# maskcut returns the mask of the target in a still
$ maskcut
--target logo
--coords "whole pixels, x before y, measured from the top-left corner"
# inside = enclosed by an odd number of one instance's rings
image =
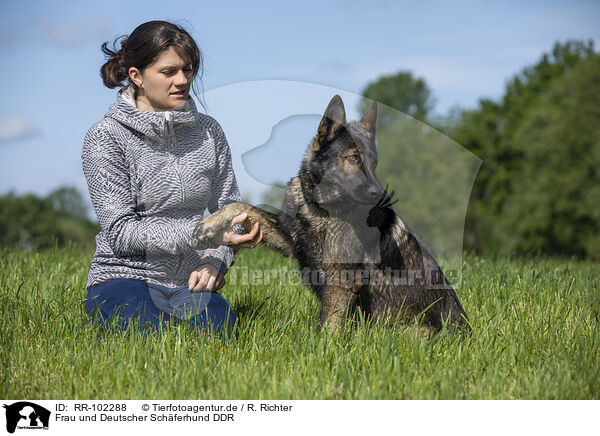
[[[2,405],[6,410],[6,428],[9,433],[14,433],[16,429],[48,429],[50,415],[52,413],[48,410],[34,403],[22,401],[22,402],[13,403],[12,405]]]

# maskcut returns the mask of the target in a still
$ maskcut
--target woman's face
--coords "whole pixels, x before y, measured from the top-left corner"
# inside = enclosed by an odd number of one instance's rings
[[[138,87],[136,103],[139,109],[149,111],[158,111],[179,110],[183,108],[188,97],[192,76],[192,70],[190,64],[186,59],[182,59],[175,49],[172,47],[162,53],[155,62],[142,71],[132,67],[129,71],[130,78]]]

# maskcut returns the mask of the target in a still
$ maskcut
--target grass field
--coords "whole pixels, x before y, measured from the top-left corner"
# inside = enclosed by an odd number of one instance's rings
[[[89,322],[83,310],[85,286],[91,253],[74,247],[38,252],[0,250],[0,322],[2,399],[418,399],[599,399],[600,391],[600,264],[548,259],[503,260],[491,261],[467,256],[463,263],[463,285],[457,292],[472,322],[472,335],[442,333],[431,339],[412,336],[401,326],[367,326],[360,319],[333,338],[317,332],[318,302],[303,285],[227,286],[220,292],[231,302],[239,316],[240,326],[238,339],[199,336],[184,326],[144,335],[134,329],[124,332],[117,329],[101,329]],[[261,248],[242,251],[235,266],[262,269],[295,268],[294,264]]]

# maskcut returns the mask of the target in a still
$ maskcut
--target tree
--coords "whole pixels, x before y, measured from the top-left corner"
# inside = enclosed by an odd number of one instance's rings
[[[411,116],[420,120],[425,120],[430,111],[433,107],[434,103],[431,92],[424,79],[420,78],[414,78],[410,72],[400,72],[394,75],[384,76],[369,84],[365,88],[362,93],[363,96]],[[378,117],[378,126],[383,127],[386,123],[385,117]],[[370,103],[366,102],[360,107],[361,112],[365,112]]]
[[[544,54],[539,62],[516,75],[507,83],[504,96],[497,102],[489,100],[481,100],[477,109],[463,112],[459,122],[449,132],[456,141],[483,159],[483,164],[475,182],[468,213],[465,240],[469,248],[482,252],[507,251],[507,235],[512,231],[501,224],[508,214],[507,203],[515,193],[515,181],[520,179],[525,163],[531,156],[526,154],[532,134],[526,141],[523,133],[519,133],[532,111],[539,111],[550,102],[544,96],[557,80],[573,71],[580,63],[595,55],[592,42],[569,41],[563,44],[556,43],[550,54]],[[581,109],[574,108],[576,114],[581,114]],[[544,134],[538,128],[537,134]],[[533,126],[528,131],[533,132]]]
[[[474,175],[479,165],[479,160],[459,145],[424,122],[433,107],[431,92],[423,79],[414,77],[409,72],[401,72],[395,75],[383,77],[368,85],[363,92],[363,96],[378,101],[377,132],[377,145],[379,160],[377,171],[379,179],[387,186],[389,191],[394,191],[397,201],[394,208],[435,254],[445,257],[460,257],[462,252],[464,219]],[[370,102],[365,100],[358,109],[365,112]]]
[[[51,246],[56,240],[56,230],[57,222],[56,215],[49,200],[39,198],[31,194],[18,197],[10,193],[0,197],[0,244],[10,246],[21,246],[25,248],[45,248]]]
[[[514,137],[515,143],[522,145],[524,158],[520,174],[513,180],[511,197],[507,201],[503,216],[503,227],[507,233],[504,249],[524,253],[534,250],[557,255],[571,255],[600,259],[600,159],[600,56],[594,55],[579,63],[553,82],[527,113]]]
[[[61,187],[50,193],[47,198],[51,201],[54,210],[61,216],[69,216],[71,217],[85,220],[87,217],[88,208],[80,192],[75,187]]]
[[[86,209],[81,196],[74,188],[67,187],[58,189],[45,198],[40,198],[32,194],[17,196],[11,193],[0,196],[0,245],[7,246],[18,246],[28,249],[42,249],[51,247],[56,244],[61,245],[69,241],[84,245],[91,245],[100,229],[99,225],[90,221],[87,217]]]
[[[428,125],[413,118],[399,114],[395,120],[377,132],[377,141],[379,162],[377,172],[379,180],[395,193],[396,202],[393,207],[437,257],[456,258],[461,256],[463,247],[463,236],[465,215],[474,178],[480,163],[478,158],[445,135]],[[391,114],[387,120],[393,120]]]
[[[279,209],[281,206],[285,193],[286,186],[283,182],[278,182],[268,188],[262,195],[262,203],[271,207]]]

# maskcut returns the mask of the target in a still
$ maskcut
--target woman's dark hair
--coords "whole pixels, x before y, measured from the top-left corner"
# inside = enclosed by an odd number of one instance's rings
[[[196,95],[194,80],[203,67],[203,59],[201,51],[189,33],[181,27],[167,21],[150,21],[140,25],[128,36],[120,36],[114,40],[112,50],[108,46],[108,42],[102,43],[102,50],[108,59],[101,69],[101,76],[105,85],[109,88],[124,86],[124,81],[129,78],[129,68],[134,67],[142,71],[150,65],[159,57],[161,53],[173,47],[182,58],[187,59],[192,70],[192,88]],[[134,88],[136,84],[130,83]],[[120,48],[117,47],[120,42]]]

